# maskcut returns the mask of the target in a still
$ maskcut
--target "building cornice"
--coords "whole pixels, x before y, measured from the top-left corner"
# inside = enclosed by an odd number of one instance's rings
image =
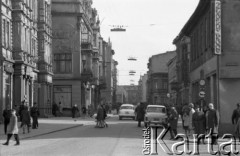
[[[183,36],[189,36],[190,33],[195,26],[199,21],[199,19],[201,19],[204,14],[205,10],[209,8],[211,3],[214,0],[200,0],[197,7],[193,13],[190,18],[184,26],[177,37],[173,40],[173,44],[176,44],[178,40],[179,41]]]

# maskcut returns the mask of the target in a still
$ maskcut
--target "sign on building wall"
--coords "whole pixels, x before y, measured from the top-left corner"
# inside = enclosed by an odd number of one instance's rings
[[[215,35],[214,40],[215,38],[214,42],[215,46],[214,44],[214,53],[217,54],[221,54],[221,2],[219,0],[215,0],[215,25],[214,23],[215,29]]]

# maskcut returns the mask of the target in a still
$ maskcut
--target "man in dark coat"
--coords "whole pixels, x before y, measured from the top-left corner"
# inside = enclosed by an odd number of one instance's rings
[[[240,117],[240,103],[237,103],[237,108],[233,111],[232,116],[232,124],[234,125],[235,133],[235,135],[237,136],[234,136],[239,138],[240,141],[240,137],[239,133],[237,133],[235,132],[239,132],[235,129],[237,129],[237,124]]]
[[[40,114],[38,109],[37,104],[38,103],[34,102],[34,105],[31,109],[31,113],[30,113],[33,120],[32,127],[32,129],[37,129],[38,127],[38,117]]]
[[[141,127],[141,121],[144,121],[144,117],[145,113],[144,103],[140,103],[136,108],[135,111],[137,115],[138,127]]]
[[[75,118],[77,112],[79,112],[79,110],[77,106],[77,104],[75,104],[72,108],[72,118]]]
[[[217,144],[217,138],[219,123],[219,115],[218,111],[214,109],[214,105],[211,103],[208,105],[209,109],[206,113],[206,128],[209,134],[210,131],[211,133],[212,140],[211,144]]]
[[[170,113],[169,116],[170,132],[171,138],[169,139],[174,140],[176,135],[177,135],[177,131],[178,119],[179,115],[178,112],[177,112],[175,107],[171,107]]]
[[[6,108],[3,112],[4,122],[4,131],[6,135],[7,133],[7,125],[9,124],[11,116],[11,110],[9,105],[8,104]]]
[[[198,105],[196,105],[195,110],[194,114],[193,112],[192,120],[192,124],[195,134],[199,135],[201,134],[205,134],[206,126],[205,128],[206,123],[205,119],[205,115],[203,111],[200,111],[200,106]],[[202,141],[204,144],[204,138],[203,136]]]
[[[52,106],[52,114],[56,117],[57,116],[58,106],[55,102],[54,102]]]
[[[23,129],[23,134],[25,134],[25,130],[26,126],[29,134],[30,133],[30,129],[31,121],[30,112],[28,106],[24,106],[24,108],[21,112],[21,117],[22,119],[21,126]]]
[[[232,124],[236,125],[238,120],[240,116],[240,103],[237,103],[237,108],[233,111],[232,116]]]

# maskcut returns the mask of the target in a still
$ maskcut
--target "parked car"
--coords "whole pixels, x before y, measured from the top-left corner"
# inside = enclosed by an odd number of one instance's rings
[[[120,106],[119,113],[119,120],[122,120],[122,118],[131,118],[135,120],[135,114],[134,111],[135,111],[134,107],[135,109],[134,105],[130,104],[123,104]]]
[[[148,105],[146,109],[146,113],[144,119],[144,123],[145,127],[152,125],[150,124],[159,125],[166,126],[167,122],[167,114],[166,107],[162,105]]]

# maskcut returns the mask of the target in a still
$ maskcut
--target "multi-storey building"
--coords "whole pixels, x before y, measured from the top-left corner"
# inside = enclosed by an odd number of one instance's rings
[[[186,36],[182,36],[180,37],[182,38],[178,37],[172,42],[176,45],[177,58],[176,56],[176,65],[177,79],[177,83],[176,81],[175,86],[177,89],[177,97],[178,97],[177,101],[182,105],[183,105],[190,102],[191,97],[189,93],[190,83],[189,77],[190,78],[189,74],[190,72],[190,66],[189,68],[190,62],[190,38]]]
[[[4,112],[3,111],[6,107],[8,105],[12,107],[13,103],[13,93],[12,95],[13,87],[13,76],[14,72],[13,65],[14,64],[12,46],[12,5],[11,1],[2,1],[0,4],[0,9],[1,13],[0,20],[1,25],[0,26],[1,35],[0,40],[1,47],[0,52],[0,112]],[[2,115],[0,115],[0,122],[2,119]]]
[[[177,38],[177,40],[181,40],[185,36],[190,37],[190,76],[190,83],[189,96],[191,96],[190,100],[196,104],[203,105],[204,103],[198,101],[206,101],[207,104],[211,102],[220,113],[220,123],[219,132],[231,132],[231,129],[234,129],[231,124],[231,114],[239,101],[238,93],[240,92],[240,73],[239,62],[240,56],[239,52],[240,48],[239,44],[240,40],[240,22],[239,18],[240,10],[238,9],[240,6],[240,1],[232,0],[224,1],[226,0],[208,0],[210,1],[200,0],[200,1],[195,11],[182,29]],[[203,96],[202,92],[205,92],[205,96]],[[223,113],[225,117],[222,117]]]
[[[145,74],[144,75],[140,77],[139,84],[138,83],[139,89],[139,94],[138,92],[139,96],[138,95],[139,98],[139,102],[143,102],[146,103],[147,101],[147,82],[148,76],[149,75]]]
[[[169,103],[170,102],[176,106],[177,104],[178,106],[182,103],[178,100],[177,96],[178,86],[176,65],[177,56],[176,56],[169,60],[168,64],[167,62],[168,70],[168,94],[167,94],[169,99]]]
[[[15,62],[14,65],[14,74],[13,78],[14,82],[13,91],[13,104],[19,105],[24,99],[27,103],[27,105],[32,106],[34,99],[34,83],[37,82],[38,76],[37,64],[38,56],[37,32],[38,26],[37,28],[38,22],[38,1],[24,0],[26,1],[12,1],[12,32],[13,56]]]
[[[100,84],[99,77],[106,74],[103,71],[104,64],[107,57],[104,47],[109,51],[109,46],[103,46],[103,41],[100,34],[100,22],[97,18],[97,10],[92,8],[92,0],[70,0],[72,1],[64,0],[53,0],[52,12],[53,18],[53,42],[54,64],[54,87],[53,92],[54,102],[58,104],[60,101],[64,108],[70,108],[74,103],[81,107],[85,106],[87,109],[90,105],[94,109],[96,109],[100,96]],[[108,69],[107,65],[105,69]]]
[[[103,54],[102,56],[103,60],[102,65],[103,78],[106,85],[104,86],[106,87],[101,90],[101,99],[103,99],[105,103],[110,104],[112,104],[113,90],[113,71],[112,73],[113,68],[113,64],[114,60],[113,61],[113,56],[115,53],[113,49],[112,48],[112,44],[109,38],[108,42],[104,41],[103,42],[102,46],[103,50]]]
[[[71,108],[75,103],[81,108],[81,90],[82,86],[81,75],[82,69],[85,68],[83,64],[83,58],[81,54],[82,49],[80,44],[84,38],[82,34],[82,29],[90,30],[89,24],[83,28],[82,24],[85,24],[86,20],[83,11],[83,7],[81,1],[71,0],[52,0],[52,23],[53,39],[52,43],[53,59],[53,70],[54,74],[53,81],[53,102],[59,104],[60,102],[63,108]]]
[[[38,13],[39,11],[38,18],[38,58],[39,56],[38,67],[39,72],[38,75],[38,82],[35,82],[34,91],[34,101],[38,103],[39,104],[39,108],[42,116],[50,115],[52,113],[51,109],[52,103],[52,91],[53,93],[52,80],[53,74],[52,61],[53,57],[52,56],[52,25],[51,4],[51,0],[40,0],[42,1],[38,1]],[[34,39],[32,45],[36,46],[35,40]]]
[[[124,85],[122,86],[127,93],[126,99],[126,103],[133,104],[133,105],[137,105],[138,101],[139,103],[138,90],[138,85]]]
[[[149,59],[148,65],[148,69],[147,92],[147,101],[149,104],[160,105],[165,105],[169,104],[167,95],[168,91],[168,69],[167,65],[168,61],[174,57],[175,57],[176,53],[175,51],[170,51],[168,52],[155,55],[154,55],[150,58]]]
[[[117,97],[116,98],[117,84],[118,83],[117,76],[118,75],[117,68],[118,62],[114,60],[113,61],[112,67],[113,65],[112,73],[113,87],[112,88],[113,92],[112,101],[112,105],[116,105],[116,101]]]

